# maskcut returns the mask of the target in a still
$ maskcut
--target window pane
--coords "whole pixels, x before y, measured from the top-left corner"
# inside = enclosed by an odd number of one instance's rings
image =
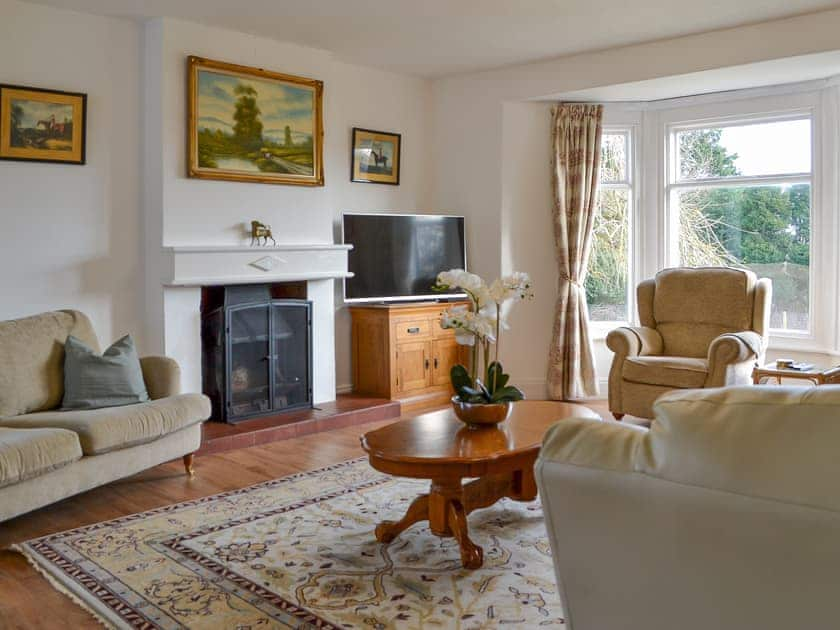
[[[811,119],[785,121],[687,130],[677,132],[680,179],[685,180],[714,177],[739,176],[755,176],[800,173],[809,173],[811,169]]]
[[[686,266],[731,266],[751,269],[760,277],[769,277],[773,283],[773,300],[771,312],[771,328],[807,332],[809,309],[810,185],[803,184],[788,186],[731,187],[724,188],[683,190],[678,194],[679,224],[679,247],[681,263]]]
[[[627,298],[628,256],[629,188],[601,190],[599,194],[599,213],[595,220],[593,235],[593,243],[585,285],[591,321],[629,321]]]
[[[603,183],[609,183],[624,182],[628,181],[627,170],[627,142],[628,136],[625,134],[605,133],[602,136],[601,147],[601,160],[600,181]]]

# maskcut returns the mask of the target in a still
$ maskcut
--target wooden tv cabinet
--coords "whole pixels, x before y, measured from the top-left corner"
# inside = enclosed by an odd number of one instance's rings
[[[352,357],[354,392],[362,395],[388,398],[398,400],[403,404],[402,408],[446,403],[452,395],[449,373],[452,366],[467,361],[467,353],[456,343],[454,331],[442,329],[439,324],[440,314],[454,306],[469,302],[430,302],[361,305],[350,307],[352,319]]]

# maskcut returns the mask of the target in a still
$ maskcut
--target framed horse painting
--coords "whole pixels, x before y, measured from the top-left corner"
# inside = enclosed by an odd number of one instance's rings
[[[400,173],[400,152],[401,138],[400,134],[357,128],[353,128],[352,141],[351,170],[351,181],[357,182],[399,185]]]
[[[86,114],[86,94],[10,85],[0,85],[0,159],[11,160],[81,164],[85,163]]]

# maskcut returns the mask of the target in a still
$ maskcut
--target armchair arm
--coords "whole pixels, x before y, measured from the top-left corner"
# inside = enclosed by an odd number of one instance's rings
[[[710,345],[708,352],[708,375],[705,387],[719,387],[727,385],[742,384],[748,382],[750,366],[748,362],[760,360],[764,353],[764,341],[761,335],[753,331],[745,331],[734,333],[725,333],[714,339]]]
[[[638,327],[622,327],[612,330],[606,338],[606,345],[617,355],[630,356],[661,355],[663,347],[663,341],[659,331],[645,326]]]
[[[714,339],[710,345],[708,355],[710,370],[716,365],[737,363],[760,357],[763,353],[763,339],[759,334],[753,331],[744,331],[736,333],[725,333]]]
[[[544,464],[555,463],[607,470],[633,472],[636,468],[636,453],[643,443],[648,430],[636,425],[581,418],[569,418],[561,421],[551,427],[544,438],[537,465],[538,472]]]
[[[180,367],[174,359],[162,356],[148,356],[140,359],[141,368],[149,396],[153,400],[176,395],[180,393]]]

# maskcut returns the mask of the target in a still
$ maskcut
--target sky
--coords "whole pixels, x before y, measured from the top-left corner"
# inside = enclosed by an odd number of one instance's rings
[[[722,128],[721,143],[729,153],[737,153],[736,165],[742,175],[766,175],[811,172],[811,120],[806,120],[783,121]]]
[[[219,129],[230,133],[235,122],[233,116],[237,97],[234,93],[235,86],[239,83],[246,83],[257,90],[257,105],[261,112],[260,119],[263,125],[263,135],[282,142],[286,124],[291,128],[294,142],[299,143],[312,135],[313,117],[312,113],[314,93],[312,89],[252,78],[237,77],[219,72],[200,70],[198,74],[198,109],[199,127],[214,130]]]

